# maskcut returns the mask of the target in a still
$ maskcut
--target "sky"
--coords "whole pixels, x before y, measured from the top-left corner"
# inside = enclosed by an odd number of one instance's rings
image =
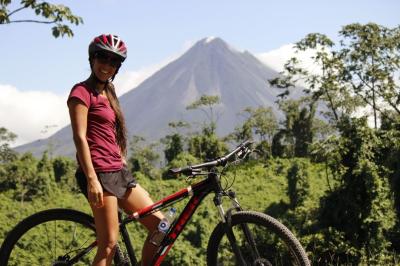
[[[74,84],[87,78],[91,72],[88,62],[87,48],[92,38],[102,33],[111,33],[119,35],[128,45],[128,58],[124,63],[115,81],[119,96],[136,87],[141,82],[163,66],[180,56],[196,42],[201,39],[212,36],[219,37],[238,50],[247,50],[278,71],[292,52],[292,45],[310,33],[316,32],[325,34],[334,41],[339,41],[338,33],[342,26],[352,23],[365,23],[372,22],[388,27],[400,26],[400,0],[337,0],[333,1],[315,0],[292,1],[286,0],[273,1],[263,0],[204,0],[200,1],[180,0],[152,0],[148,1],[130,0],[51,0],[50,3],[67,5],[74,14],[83,17],[84,24],[71,26],[75,37],[54,38],[51,33],[51,25],[31,23],[17,23],[0,26],[1,37],[0,45],[0,127],[4,127],[18,135],[17,140],[11,145],[16,146],[49,136],[69,123],[68,111],[66,104],[67,95]],[[32,11],[24,11],[15,15],[15,19],[34,18]],[[15,1],[8,7],[10,11],[16,9],[20,1]]]

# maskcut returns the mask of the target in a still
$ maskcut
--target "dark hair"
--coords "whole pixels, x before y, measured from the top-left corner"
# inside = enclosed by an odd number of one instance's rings
[[[120,147],[121,153],[125,157],[127,153],[127,131],[124,116],[117,97],[115,92],[115,88],[112,82],[108,81],[105,88],[107,96],[107,97],[114,112],[116,116],[116,127],[115,125],[116,140],[119,147]]]

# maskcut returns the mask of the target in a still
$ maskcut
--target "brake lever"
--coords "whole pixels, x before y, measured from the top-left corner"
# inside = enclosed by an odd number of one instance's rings
[[[202,171],[201,169],[192,169],[191,168],[192,172],[191,176],[193,176],[200,175]]]
[[[194,178],[195,176],[204,175],[206,174],[201,172],[203,171],[200,169],[191,169],[191,174],[187,176],[185,180],[187,181],[191,178]]]
[[[249,154],[253,151],[248,147],[246,147],[242,149],[237,155],[238,158],[240,159],[244,159]]]

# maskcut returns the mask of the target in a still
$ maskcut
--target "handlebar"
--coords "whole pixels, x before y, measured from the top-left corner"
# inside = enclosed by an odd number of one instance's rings
[[[175,168],[169,169],[169,173],[176,175],[179,174],[183,174],[187,176],[191,176],[193,175],[200,174],[202,169],[206,168],[209,169],[213,167],[221,166],[225,166],[228,161],[235,155],[242,156],[240,155],[246,154],[249,150],[250,145],[254,142],[247,140],[242,143],[229,153],[224,156],[220,157],[217,158],[212,161],[206,162],[200,164],[188,166],[181,168]]]

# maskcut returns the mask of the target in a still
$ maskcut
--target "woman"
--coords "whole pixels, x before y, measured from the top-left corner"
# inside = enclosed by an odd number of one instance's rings
[[[126,168],[126,163],[125,159],[127,148],[126,129],[123,115],[112,83],[122,63],[127,58],[127,49],[123,41],[117,36],[109,34],[104,34],[95,38],[89,45],[89,59],[91,70],[91,76],[83,82],[76,84],[72,89],[67,102],[70,116],[79,167],[76,173],[76,178],[81,189],[89,201],[94,217],[98,243],[98,249],[92,265],[111,265],[119,233],[118,218],[118,206],[128,213],[132,213],[153,203],[148,194],[136,181]],[[140,221],[149,230],[149,237],[154,232],[163,216],[160,211],[144,218]],[[154,253],[157,247],[151,244],[148,237],[142,250],[142,265],[150,265]]]

